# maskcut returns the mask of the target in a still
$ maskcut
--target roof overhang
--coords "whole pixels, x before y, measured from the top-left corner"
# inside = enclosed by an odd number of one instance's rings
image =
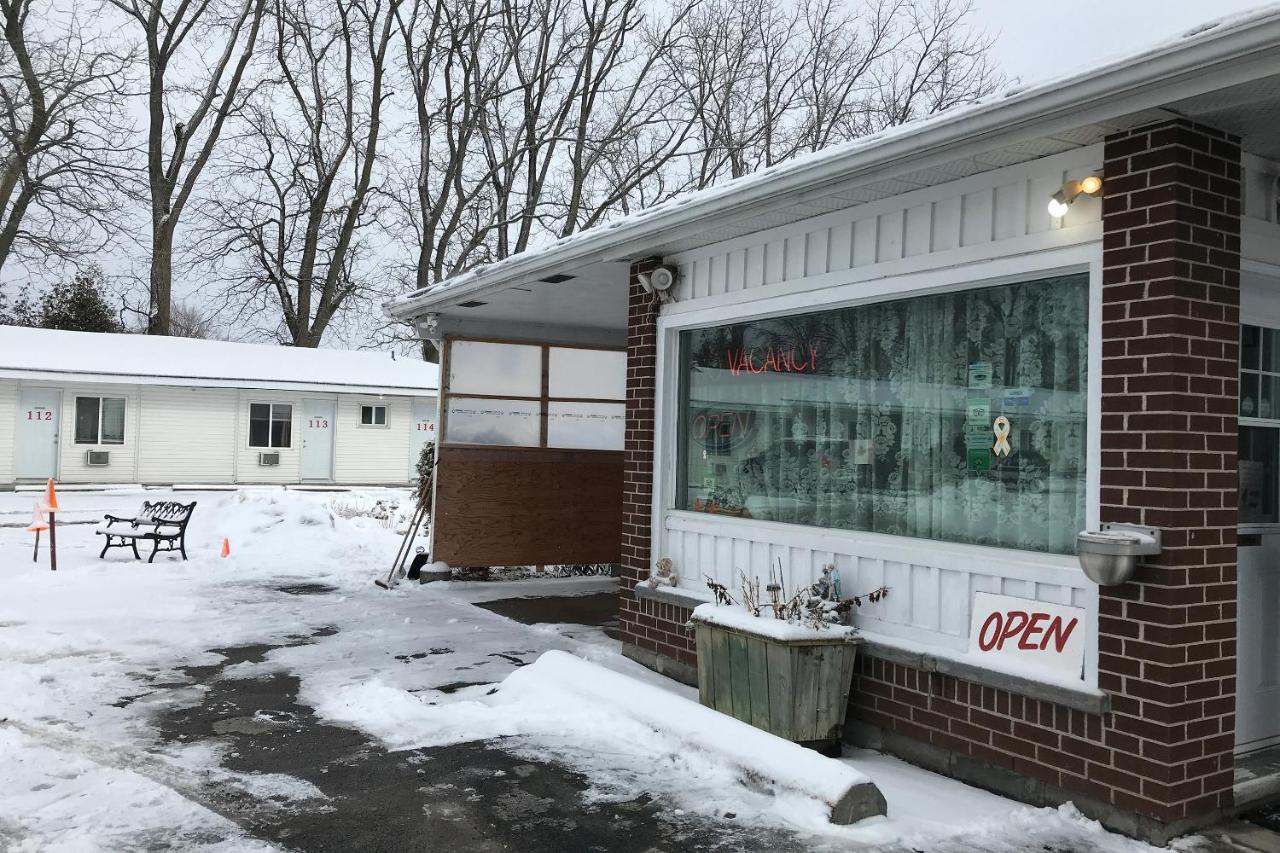
[[[720,186],[697,192],[455,277],[387,303],[388,315],[404,321],[431,314],[434,323],[449,322],[467,310],[459,305],[488,299],[513,287],[561,288],[559,304],[570,303],[585,289],[541,282],[555,275],[572,275],[591,267],[624,265],[632,258],[667,255],[936,184],[1097,143],[1112,133],[1175,116],[1200,120],[1243,137],[1252,153],[1280,159],[1280,135],[1275,132],[1280,100],[1280,6],[1212,24],[1143,53],[981,103],[957,109],[809,155]],[[621,301],[612,323],[615,330],[625,326],[625,287],[617,287],[613,298]],[[530,324],[553,316],[572,325],[574,315],[561,312],[543,317],[525,313],[521,318]],[[1274,119],[1259,123],[1259,115]]]

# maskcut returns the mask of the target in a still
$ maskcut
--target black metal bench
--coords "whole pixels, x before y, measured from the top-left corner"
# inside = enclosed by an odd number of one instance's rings
[[[108,549],[115,547],[131,547],[136,559],[141,559],[137,546],[138,539],[150,541],[153,548],[147,562],[151,563],[159,551],[179,551],[184,561],[188,558],[185,552],[185,531],[197,502],[186,504],[175,501],[144,501],[136,515],[128,518],[104,514],[105,524],[97,528],[96,534],[106,536],[106,543],[100,553],[100,559],[104,557]]]

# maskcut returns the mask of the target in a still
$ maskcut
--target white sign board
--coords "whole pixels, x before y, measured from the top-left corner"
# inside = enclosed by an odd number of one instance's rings
[[[969,652],[975,660],[989,659],[1001,670],[1026,670],[1030,676],[1036,671],[1074,679],[1082,679],[1086,635],[1086,612],[1081,608],[977,591],[973,603]]]

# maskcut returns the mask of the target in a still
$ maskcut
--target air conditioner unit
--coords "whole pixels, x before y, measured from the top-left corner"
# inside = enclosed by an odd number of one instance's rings
[[[86,450],[85,465],[93,467],[100,467],[109,466],[110,451],[95,450]]]
[[[258,457],[258,464],[261,466],[278,466],[280,463],[280,452],[261,452]]]

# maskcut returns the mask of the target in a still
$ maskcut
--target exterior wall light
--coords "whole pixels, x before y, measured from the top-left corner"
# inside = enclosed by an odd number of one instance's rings
[[[1057,220],[1067,215],[1070,206],[1080,194],[1093,196],[1100,192],[1102,185],[1102,179],[1097,176],[1089,176],[1077,181],[1067,181],[1051,198],[1048,204],[1048,213]]]

